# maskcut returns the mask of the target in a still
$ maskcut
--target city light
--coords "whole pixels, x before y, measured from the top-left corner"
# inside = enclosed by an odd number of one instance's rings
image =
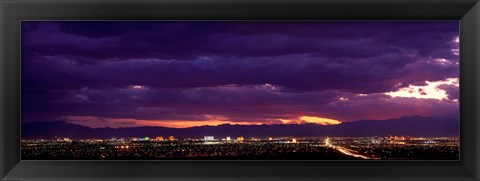
[[[213,141],[214,140],[214,136],[204,136],[204,140],[207,141]]]
[[[245,138],[241,136],[237,136],[234,143],[229,136],[223,139],[217,139],[213,136],[205,136],[201,138],[183,138],[175,139],[173,135],[164,140],[162,136],[157,136],[154,140],[147,136],[142,137],[98,139],[80,139],[66,138],[27,140],[22,140],[22,159],[76,159],[174,159],[178,158],[199,159],[209,158],[224,159],[305,159],[302,154],[309,155],[307,159],[334,159],[345,160],[366,159],[371,160],[386,159],[419,160],[426,159],[449,160],[459,160],[459,137],[415,137],[400,135],[391,135],[383,137],[266,137],[251,137]]]

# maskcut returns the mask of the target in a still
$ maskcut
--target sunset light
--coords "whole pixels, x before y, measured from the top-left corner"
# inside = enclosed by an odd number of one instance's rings
[[[402,88],[394,92],[389,92],[384,94],[394,97],[406,97],[424,99],[432,99],[443,100],[448,99],[448,96],[446,91],[440,88],[440,86],[445,85],[452,85],[458,87],[459,85],[459,79],[457,78],[449,78],[447,79],[442,81],[438,81],[432,82],[426,81],[426,85],[422,86],[418,86],[410,85],[407,87]]]
[[[201,120],[197,121],[193,120],[146,120],[127,118],[107,118],[88,116],[67,116],[62,117],[69,122],[77,124],[94,128],[107,127],[115,128],[124,127],[130,127],[153,126],[157,126],[173,128],[186,128],[200,126],[216,126],[224,124],[247,125],[259,125],[263,123],[259,122],[252,122],[240,121],[236,122],[224,120],[215,119],[209,120]],[[210,115],[206,115],[206,117],[211,117]]]
[[[325,118],[319,117],[307,116],[303,116],[299,119],[305,121],[309,123],[314,123],[324,125],[331,125],[340,124],[341,122],[337,120]]]

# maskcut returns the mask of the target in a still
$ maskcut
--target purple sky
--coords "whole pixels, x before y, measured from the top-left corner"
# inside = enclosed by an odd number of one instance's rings
[[[324,124],[353,121],[364,119],[386,119],[412,115],[446,117],[459,117],[458,90],[459,64],[458,47],[459,25],[457,21],[274,21],[212,21],[180,22],[176,21],[58,22],[39,22],[23,21],[22,26],[22,122],[63,120],[68,122],[95,127],[111,127],[153,125],[179,127],[228,123],[236,124],[261,124],[314,122]]]

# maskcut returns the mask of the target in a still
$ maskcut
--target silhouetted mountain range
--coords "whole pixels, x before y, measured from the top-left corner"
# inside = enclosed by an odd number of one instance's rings
[[[431,117],[410,116],[393,119],[383,120],[363,120],[352,122],[346,122],[338,125],[300,124],[251,125],[233,125],[227,124],[215,126],[203,126],[187,128],[145,127],[105,128],[93,128],[64,122],[64,121],[22,123],[22,139],[51,139],[57,137],[67,137],[76,139],[89,138],[109,138],[143,137],[147,136],[151,137],[162,136],[164,137],[172,135],[178,138],[200,138],[206,135],[218,137],[224,137],[229,136],[233,137],[240,136],[246,137],[289,136],[295,136],[299,137],[308,136],[380,136],[397,135],[420,136],[459,136],[459,119],[443,119]]]

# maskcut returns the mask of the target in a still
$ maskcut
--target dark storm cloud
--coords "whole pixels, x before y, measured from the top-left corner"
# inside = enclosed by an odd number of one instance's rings
[[[54,57],[50,57],[36,62],[30,62],[32,68],[25,67],[25,72],[32,75],[24,79],[32,86],[56,88],[61,89],[79,89],[85,87],[101,89],[112,88],[122,88],[132,85],[143,85],[158,88],[184,88],[207,87],[235,84],[240,85],[254,85],[267,83],[285,88],[285,91],[319,91],[335,89],[358,93],[371,93],[391,91],[398,88],[397,83],[423,83],[427,80],[435,81],[458,76],[458,65],[445,65],[439,64],[426,58],[421,58],[396,54],[369,58],[347,59],[348,58],[328,59],[295,54],[287,56],[252,58],[238,58],[212,57],[187,61],[162,60],[154,59],[142,59],[108,62],[92,65],[79,65],[74,60]],[[39,77],[44,77],[41,82],[37,81]]]
[[[425,81],[436,81],[459,77],[459,71],[457,50],[458,22],[439,21],[431,22],[420,21],[390,22],[373,21],[367,22],[314,22],[261,22],[22,22],[22,108],[24,120],[52,119],[64,116],[90,116],[112,118],[131,118],[147,120],[205,120],[210,119],[207,115],[222,115],[233,121],[256,121],[276,119],[292,119],[301,115],[323,116],[348,121],[365,118],[388,118],[406,115],[439,115],[450,114],[459,103],[449,101],[409,98],[392,98],[383,94],[410,85],[425,85]],[[447,91],[450,100],[458,99],[458,87],[445,85],[439,88]],[[349,99],[338,102],[340,97]],[[369,94],[359,98],[358,94]],[[143,86],[136,89],[132,86]]]
[[[170,59],[193,59],[200,56],[210,56],[214,55],[242,57],[259,56],[274,56],[294,54],[310,54],[318,56],[334,58],[343,57],[370,57],[390,53],[403,53],[404,50],[417,52],[424,56],[444,57],[449,55],[449,48],[454,45],[450,43],[453,38],[458,35],[458,22],[423,22],[418,22],[255,22],[129,22],[63,22],[59,23],[39,22],[23,22],[23,34],[28,41],[24,41],[24,49],[31,51],[40,52],[44,55],[56,55],[75,56],[106,59],[111,58],[147,58]]]

